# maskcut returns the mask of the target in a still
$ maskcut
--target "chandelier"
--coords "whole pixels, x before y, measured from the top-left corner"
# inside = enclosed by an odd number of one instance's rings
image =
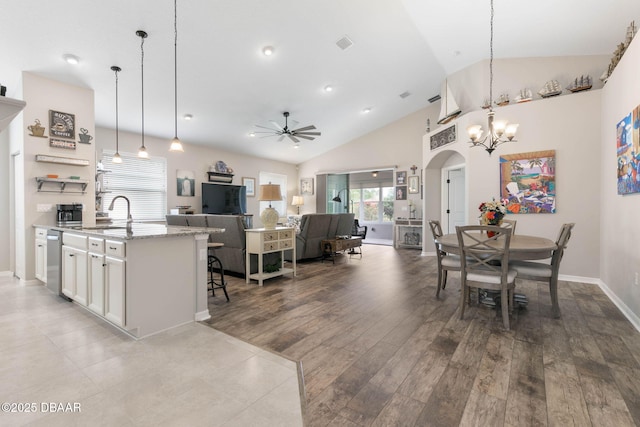
[[[494,9],[493,0],[491,0],[490,42],[490,52],[489,71],[490,81],[489,90],[488,134],[483,137],[483,130],[481,125],[471,125],[466,129],[470,138],[471,147],[483,147],[490,155],[501,144],[515,140],[518,124],[510,124],[504,120],[495,120],[495,113],[492,108],[493,102],[493,56],[494,16]]]

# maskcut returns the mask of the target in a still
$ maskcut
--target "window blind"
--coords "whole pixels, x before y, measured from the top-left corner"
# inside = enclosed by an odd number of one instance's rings
[[[166,159],[161,157],[153,157],[146,159],[138,158],[136,154],[119,152],[123,162],[119,164],[112,163],[114,151],[104,150],[103,155],[103,161],[106,169],[112,171],[103,174],[103,186],[105,193],[103,199],[103,208],[105,212],[115,196],[122,195],[128,198],[131,204],[131,214],[134,221],[155,220],[164,220],[167,210],[167,170]],[[125,201],[117,200],[114,206],[114,210],[110,212],[110,217],[115,220],[126,219],[127,207]]]

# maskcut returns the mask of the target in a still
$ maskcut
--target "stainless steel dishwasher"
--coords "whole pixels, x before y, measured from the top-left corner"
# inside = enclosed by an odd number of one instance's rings
[[[47,234],[47,286],[50,290],[59,295],[62,295],[61,289],[62,281],[62,232],[57,230],[48,229]]]

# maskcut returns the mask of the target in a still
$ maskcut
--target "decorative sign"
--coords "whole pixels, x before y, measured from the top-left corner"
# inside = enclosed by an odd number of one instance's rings
[[[49,118],[50,136],[53,136],[70,139],[75,139],[75,115],[51,110],[49,110]]]
[[[455,123],[454,125],[447,128],[435,134],[430,137],[430,149],[432,150],[457,141],[457,131]]]
[[[71,149],[75,150],[76,148],[76,142],[72,140],[65,140],[53,138],[50,138],[50,147],[58,148]]]
[[[78,134],[80,141],[78,142],[86,144],[90,144],[90,142],[93,138],[94,137],[89,134],[88,135],[88,130],[84,128],[81,128],[79,134]]]
[[[541,151],[500,156],[500,177],[501,199],[505,202],[508,213],[555,213],[556,207],[556,185],[555,181],[556,165],[555,150]]]
[[[38,162],[43,162],[52,163],[73,165],[82,166],[89,166],[89,160],[85,159],[63,157],[38,154],[34,158]]]

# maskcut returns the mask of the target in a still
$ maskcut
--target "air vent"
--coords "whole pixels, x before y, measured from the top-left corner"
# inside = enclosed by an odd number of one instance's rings
[[[404,92],[399,95],[400,97],[400,98],[404,99],[408,97],[409,95],[410,97],[410,92],[406,91]]]
[[[345,50],[353,45],[353,41],[347,36],[346,35],[340,39],[336,42],[336,44],[340,49]]]
[[[433,103],[441,99],[441,96],[439,95],[437,95],[433,97],[428,99],[429,103]]]

